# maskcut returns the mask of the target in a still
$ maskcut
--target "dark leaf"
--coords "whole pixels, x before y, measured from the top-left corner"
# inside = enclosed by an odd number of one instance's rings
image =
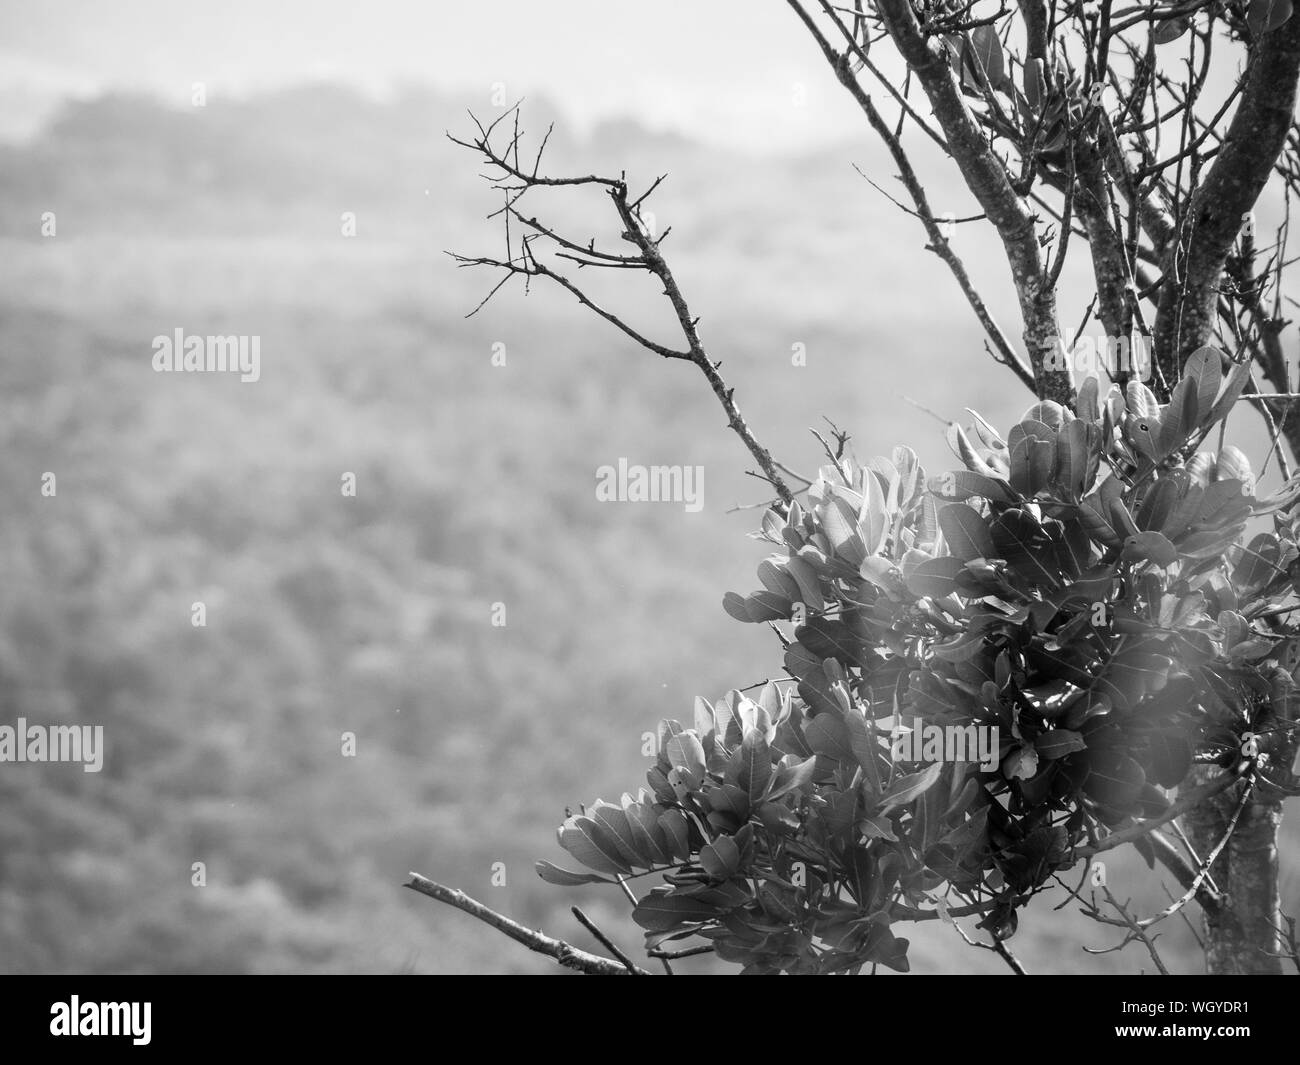
[[[797,583],[800,590],[802,600],[810,610],[821,611],[826,607],[820,588],[818,574],[804,557],[791,557],[786,564],[787,570]]]
[[[1216,401],[1207,420],[1202,428],[1208,428],[1226,416],[1233,408],[1249,380],[1251,372],[1252,360],[1248,358],[1234,366],[1228,375],[1226,388]]]
[[[933,763],[923,770],[916,773],[899,776],[880,800],[879,812],[886,812],[895,807],[908,804],[923,794],[939,780],[943,770],[942,763]]]
[[[1290,18],[1293,12],[1292,0],[1250,0],[1247,10],[1246,20],[1253,34],[1257,37],[1280,27]]]
[[[552,884],[569,887],[592,883],[613,883],[614,881],[593,873],[587,873],[575,872],[556,866],[546,860],[540,860],[535,863],[535,868],[539,876],[545,881]]]
[[[1191,19],[1185,16],[1180,16],[1175,18],[1163,20],[1157,24],[1153,32],[1153,38],[1157,44],[1164,44],[1173,42],[1183,35],[1191,25]]]
[[[1009,939],[1015,934],[1018,926],[1018,916],[1015,907],[1009,904],[1000,904],[993,909],[978,923],[977,927],[989,931],[996,941],[1003,941]]]
[[[729,836],[724,835],[703,846],[699,853],[699,864],[712,879],[724,881],[730,879],[740,868],[740,852],[734,840]]]
[[[773,802],[790,792],[799,789],[812,780],[817,759],[813,757],[801,760],[792,760],[792,756],[787,756],[776,771],[771,789],[767,796],[767,802]]]
[[[852,623],[839,619],[820,616],[813,618],[805,625],[798,628],[796,635],[798,642],[819,659],[836,658],[848,666],[870,666],[878,661],[869,631],[861,619],[855,616],[851,619]]]
[[[993,522],[991,532],[998,556],[1003,558],[1024,578],[1035,584],[1056,587],[1060,582],[1051,542],[1040,524],[1028,511],[1019,508],[1006,511]]]
[[[1056,450],[1056,482],[1066,499],[1077,500],[1086,492],[1089,467],[1089,424],[1081,418],[1077,418],[1065,425],[1057,437]]]
[[[1005,79],[1005,61],[1003,51],[996,27],[992,25],[983,25],[975,28],[970,35],[976,60],[992,87],[999,87]]]
[[[1054,433],[1052,440],[1044,440],[1030,435],[1016,436],[1017,425],[1011,432],[1009,480],[1013,489],[1025,498],[1031,498],[1051,485],[1056,459],[1057,446]]]
[[[957,591],[957,577],[966,571],[960,559],[950,556],[941,556],[922,561],[906,575],[906,585],[913,594],[919,597],[927,596],[941,598]]]
[[[845,765],[852,765],[856,763],[847,727],[843,719],[836,713],[822,713],[806,721],[804,728],[805,740],[814,752]]]
[[[647,802],[638,802],[624,794],[622,803],[638,853],[648,860],[645,864],[651,866],[668,862],[668,854],[664,848],[663,837],[658,825],[658,815],[652,805]]]
[[[964,562],[977,558],[987,558],[992,556],[995,550],[986,519],[972,507],[964,503],[953,503],[938,509],[938,521],[951,555]]]
[[[655,889],[640,902],[633,911],[632,916],[636,924],[648,931],[657,932],[671,931],[683,925],[706,922],[716,919],[721,913],[718,907],[700,899],[681,895],[670,895]]]
[[[1100,415],[1098,400],[1099,383],[1097,377],[1089,377],[1079,389],[1076,401],[1076,412],[1079,420],[1089,423],[1098,422]],[[1035,65],[1041,78],[1042,60],[1032,60],[1031,64]],[[1026,81],[1028,81],[1031,67],[1027,65],[1025,72]]]
[[[832,658],[819,664],[817,668],[809,670],[798,686],[799,695],[808,705],[810,715],[814,717],[825,715],[838,717],[849,703],[848,694],[842,682],[829,676],[824,662],[835,662]]]
[[[1092,750],[1087,763],[1089,772],[1084,784],[1084,791],[1097,803],[1120,813],[1127,812],[1138,798],[1146,781],[1141,765],[1131,757],[1113,750]]]
[[[881,751],[878,736],[874,731],[872,725],[862,713],[854,711],[844,716],[848,732],[850,745],[858,764],[865,771],[868,782],[874,793],[879,791],[881,775]]]
[[[910,968],[906,953],[910,944],[908,939],[894,936],[887,925],[873,921],[870,927],[865,944],[858,953],[865,961],[881,965],[898,972],[908,972]]]
[[[1068,729],[1050,729],[1039,735],[1035,741],[1035,747],[1040,756],[1047,760],[1055,760],[1085,749],[1087,745],[1081,733]]]
[[[1240,559],[1232,574],[1232,580],[1241,595],[1247,596],[1260,589],[1279,574],[1280,543],[1276,535],[1269,533],[1259,533],[1242,549]]]
[[[1178,560],[1178,551],[1166,537],[1157,532],[1141,532],[1134,536],[1128,537],[1125,541],[1121,557],[1126,561],[1148,561],[1162,567],[1171,565]]]
[[[1198,399],[1197,406],[1197,425],[1205,425],[1223,382],[1221,353],[1217,349],[1210,346],[1204,346],[1190,356],[1184,366],[1184,377],[1194,380]]]
[[[988,476],[994,475],[994,471],[980,455],[961,426],[954,422],[949,425],[946,431],[946,436],[950,447],[966,465],[968,470]]]
[[[691,855],[692,851],[690,839],[690,823],[682,812],[676,809],[669,809],[659,815],[658,825],[671,859],[687,860]]]
[[[1097,489],[1085,498],[1078,512],[1079,519],[1093,539],[1107,547],[1116,547],[1122,543],[1124,535],[1112,510],[1112,503],[1117,499],[1122,490],[1117,478],[1113,477],[1103,482]]]
[[[1174,389],[1163,415],[1157,445],[1157,453],[1163,457],[1171,454],[1180,448],[1199,427],[1199,396],[1197,380],[1185,376]]]

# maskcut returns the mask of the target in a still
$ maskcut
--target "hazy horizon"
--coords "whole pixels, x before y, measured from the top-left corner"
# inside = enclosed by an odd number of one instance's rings
[[[488,99],[499,86],[511,98],[544,96],[584,133],[601,120],[626,116],[652,129],[767,154],[799,153],[860,133],[861,120],[784,4],[759,5],[723,0],[705,6],[666,0],[648,20],[642,10],[571,0],[543,6],[516,0],[478,6],[386,0],[367,5],[363,14],[340,0],[291,0],[271,6],[242,0],[212,8],[189,1],[137,0],[107,5],[80,0],[58,0],[38,5],[2,0],[0,18],[0,137],[11,142],[30,137],[64,100],[124,91],[144,93],[187,106],[193,82],[204,82],[209,98],[245,99],[270,90],[326,81],[341,84],[381,98],[412,85]]]

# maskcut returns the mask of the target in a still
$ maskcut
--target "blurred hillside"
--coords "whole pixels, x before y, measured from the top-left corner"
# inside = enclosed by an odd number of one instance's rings
[[[100,775],[69,765],[0,765],[0,969],[11,972],[549,971],[553,968],[462,916],[398,888],[409,868],[461,888],[521,920],[590,947],[567,911],[575,900],[628,947],[639,941],[615,894],[568,894],[535,878],[532,860],[561,856],[552,834],[568,806],[638,788],[645,770],[640,737],[663,717],[689,717],[692,697],[762,680],[780,662],[771,633],[726,618],[721,594],[751,588],[762,548],[745,538],[761,512],[727,510],[763,498],[744,452],[694,367],[654,360],[552,289],[509,289],[468,321],[493,278],[456,269],[442,250],[497,250],[501,240],[475,160],[442,137],[469,129],[465,101],[412,92],[387,105],[319,86],[180,112],[138,98],[109,97],[70,106],[30,145],[0,148],[0,482],[6,503],[0,551],[0,720],[104,724],[109,754]],[[625,169],[637,186],[669,172],[654,208],[673,267],[753,429],[789,465],[815,470],[819,455],[807,430],[825,415],[852,431],[862,458],[909,442],[931,467],[948,467],[941,425],[902,397],[954,418],[968,405],[1006,424],[1030,399],[988,356],[954,286],[909,219],[852,171],[853,161],[886,187],[893,169],[866,135],[819,156],[758,162],[624,124],[606,124],[580,143],[566,135],[561,115],[547,155],[553,172]],[[1136,953],[1087,957],[1078,944],[1111,945],[1091,922],[1041,905],[1014,944],[1030,971],[1137,971]],[[262,380],[152,372],[152,338],[181,327],[188,333],[260,335]],[[596,504],[595,468],[618,461],[704,465],[706,506]],[[914,935],[914,970],[1000,972],[1001,961],[931,927]],[[620,276],[594,288],[648,329],[672,339],[663,308],[641,278]],[[614,233],[600,195],[556,191],[553,214],[605,239]],[[1166,898],[1139,860],[1113,864],[1110,882],[1148,908]],[[1163,955],[1180,972],[1200,964],[1189,932],[1170,927]],[[1001,268],[982,270],[996,313],[1014,323]],[[970,262],[998,262],[971,226],[958,237]],[[931,186],[936,209],[969,213],[955,187]],[[1285,899],[1300,910],[1293,815]],[[553,116],[543,100],[523,112],[537,134]],[[207,628],[190,626],[192,602],[207,603]],[[194,861],[207,863],[208,887],[189,885]],[[57,498],[38,491],[45,470],[58,474]],[[356,733],[358,757],[340,756],[342,733]],[[40,236],[42,213],[56,213],[57,237]],[[357,474],[357,498],[340,495],[344,472]],[[340,236],[342,213],[356,213],[357,236]],[[507,626],[491,627],[493,603],[506,603]],[[807,367],[791,366],[793,345],[806,345]]]

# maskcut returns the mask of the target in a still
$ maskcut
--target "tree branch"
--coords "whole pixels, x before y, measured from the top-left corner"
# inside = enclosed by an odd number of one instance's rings
[[[1198,903],[1205,912],[1217,912],[1223,903],[1222,896],[1210,887],[1205,878],[1190,866],[1170,841],[1159,832],[1150,834],[1147,838],[1158,860],[1170,871],[1185,890],[1193,890]],[[1204,871],[1208,875],[1208,865]]]
[[[507,248],[504,258],[452,255],[460,266],[484,266],[506,270],[505,276],[471,314],[478,312],[511,276],[546,278],[567,290],[583,305],[644,348],[661,357],[692,362],[701,370],[727,415],[728,425],[741,439],[784,505],[788,505],[794,497],[770,452],[757,441],[734,399],[734,391],[719,373],[720,363],[710,359],[698,333],[698,319],[693,316],[678,283],[659,249],[665,233],[655,238],[642,221],[641,206],[663,179],[658,177],[644,194],[631,200],[625,179],[592,175],[564,178],[539,176],[541,149],[530,173],[519,163],[520,141],[516,107],[510,110],[516,115],[513,136],[504,151],[494,148],[491,137],[504,115],[486,127],[471,115],[480,135],[469,142],[447,135],[455,143],[478,153],[500,174],[488,177],[492,185],[506,195],[505,205],[496,213],[505,217]],[[539,240],[549,240],[564,251],[556,254],[585,266],[643,270],[655,276],[662,285],[687,345],[680,351],[648,338],[613,312],[606,310],[570,279],[537,258],[532,245]],[[597,186],[607,191],[622,226],[621,238],[638,249],[637,255],[618,255],[596,250],[594,240],[583,245],[517,209],[520,199],[534,187]],[[511,217],[533,232],[517,237],[518,253],[510,229]]]
[[[921,221],[930,240],[929,247],[949,268],[996,351],[997,361],[1007,365],[1030,390],[1038,393],[1034,375],[1018,356],[976,289],[962,261],[943,232],[929,205],[927,196],[903,147],[853,73],[849,62],[850,52],[838,54],[797,0],[787,0],[816,41],[838,79],[863,111],[873,129],[883,140],[900,171],[899,177],[913,202],[916,216]]]
[[[919,26],[909,0],[877,0],[877,10],[896,47],[925,90],[950,152],[968,187],[996,229],[1009,262],[1023,318],[1025,341],[1039,396],[1072,406],[1075,393],[1069,369],[1052,368],[1061,341],[1055,291],[1046,281],[1034,216],[1012,185],[1007,169],[993,150],[961,97],[945,59],[934,51]]]
[[[1159,816],[1144,820],[1109,834],[1095,844],[1076,852],[1079,858],[1088,858],[1148,835],[1164,824],[1199,806],[1207,800],[1225,790],[1240,780],[1240,776],[1231,772],[1224,772],[1211,781],[1182,795]]]
[[[591,975],[653,975],[633,965],[585,952],[565,942],[530,929],[497,912],[459,891],[429,880],[412,871],[410,881],[403,886],[460,910],[481,921],[536,953],[550,957],[563,966]]]
[[[1169,382],[1176,380],[1182,362],[1209,339],[1213,326],[1219,283],[1227,257],[1242,228],[1243,216],[1253,208],[1283,149],[1292,126],[1300,68],[1300,17],[1292,17],[1277,29],[1264,34],[1252,48],[1245,88],[1220,150],[1203,182],[1191,197],[1183,231],[1166,254],[1165,276],[1180,279],[1163,287],[1156,324],[1157,356]]]

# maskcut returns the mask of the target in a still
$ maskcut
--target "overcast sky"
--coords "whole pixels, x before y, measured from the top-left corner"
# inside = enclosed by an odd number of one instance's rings
[[[502,81],[510,97],[544,94],[553,98],[580,123],[615,114],[631,114],[657,127],[748,145],[763,139],[778,153],[837,139],[858,130],[862,122],[783,0],[656,0],[652,5],[604,0],[425,0],[222,0],[214,3],[191,0],[0,0],[0,101],[9,133],[31,125],[59,97],[117,88],[144,89],[187,104],[192,82],[205,81],[209,92],[237,94],[322,78],[338,79],[379,94],[407,81],[487,93]]]

